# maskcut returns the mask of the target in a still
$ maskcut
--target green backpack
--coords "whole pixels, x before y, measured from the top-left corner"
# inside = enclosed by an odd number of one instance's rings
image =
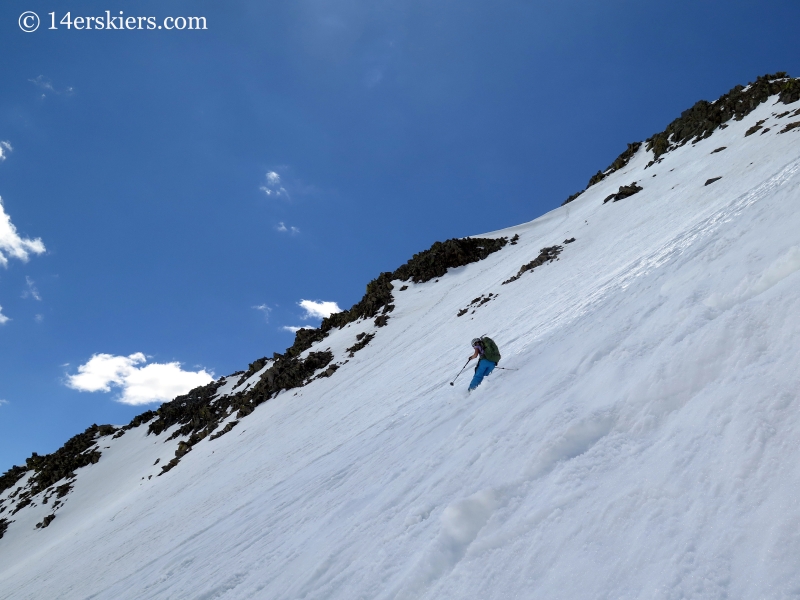
[[[487,337],[482,337],[481,340],[483,346],[484,352],[484,358],[497,364],[501,360],[501,355],[497,346],[495,342],[491,338]]]

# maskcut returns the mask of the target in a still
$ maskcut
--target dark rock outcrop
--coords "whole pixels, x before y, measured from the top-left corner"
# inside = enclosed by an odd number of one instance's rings
[[[411,280],[415,283],[421,283],[445,275],[448,269],[465,265],[482,260],[488,256],[504,247],[508,241],[506,238],[456,238],[441,242],[436,242],[428,250],[416,254],[404,265],[398,268],[392,275],[392,279]]]
[[[51,454],[41,456],[34,452],[26,461],[27,470],[33,470],[34,474],[29,481],[31,496],[34,496],[58,481],[73,476],[75,470],[90,464],[96,464],[100,459],[101,455],[97,442],[98,438],[116,433],[117,429],[110,425],[99,425],[94,424],[81,433],[68,440],[63,446]]]
[[[796,121],[798,122],[793,122],[786,125],[779,133],[785,133],[794,129],[800,127],[800,121]]]
[[[475,298],[468,304],[466,308],[462,309],[457,313],[457,317],[463,316],[465,314],[471,309],[473,314],[476,309],[493,300],[497,299],[498,294],[490,293],[487,295],[481,294],[481,296]]]
[[[552,261],[556,260],[563,249],[563,246],[559,245],[542,248],[539,255],[532,261],[522,266],[516,275],[505,281],[501,284],[504,285],[510,283],[519,279],[525,272]]]
[[[653,152],[654,157],[648,166],[658,162],[660,157],[673,148],[681,146],[690,141],[696,142],[709,137],[717,129],[727,127],[726,122],[732,119],[741,120],[769,98],[778,94],[778,101],[784,104],[790,104],[800,99],[800,79],[792,78],[785,71],[758,77],[756,81],[745,86],[738,85],[714,102],[702,100],[696,103],[668,125],[664,131],[655,134],[646,140],[646,149]],[[626,165],[641,146],[641,142],[634,142],[605,170],[600,171],[590,178],[587,189]],[[586,190],[583,190],[572,195],[563,202],[562,206],[574,200]]]
[[[352,358],[354,354],[368,345],[375,335],[373,332],[369,334],[359,334],[357,337],[357,343],[350,347],[345,350],[349,353],[349,357]]]
[[[664,131],[647,139],[647,149],[652,150],[656,159],[671,149],[682,145],[690,141],[697,141],[710,137],[713,132],[731,119],[740,120],[772,96],[778,95],[778,101],[784,104],[790,104],[800,99],[800,79],[793,79],[785,71],[758,77],[755,82],[745,86],[738,85],[714,102],[701,100],[668,125]]]
[[[601,181],[613,173],[625,167],[643,144],[640,142],[633,143],[629,143],[626,150],[616,158],[613,163],[603,171],[598,171],[595,175],[591,177],[585,189],[572,195],[563,202],[562,206],[571,202],[583,193],[587,189],[593,185]]]
[[[285,390],[293,389],[305,385],[316,372],[330,363],[334,357],[330,351],[312,352],[304,359],[293,356],[275,354],[273,363],[253,386],[234,395],[217,397],[217,390],[222,384],[222,380],[197,388],[184,395],[164,404],[155,412],[156,417],[148,426],[148,434],[159,434],[173,426],[178,425],[168,439],[189,436],[180,442],[173,459],[162,468],[162,474],[177,465],[176,461],[189,452],[194,445],[214,432],[220,422],[236,411],[238,419],[252,413],[257,406]],[[266,362],[256,361],[252,367],[255,373],[265,366]],[[232,426],[221,431],[215,438],[231,430]]]
[[[633,143],[629,143],[627,149],[619,156],[615,160],[605,171],[598,171],[595,175],[591,177],[588,183],[587,188],[598,183],[614,172],[624,168],[639,149],[643,143],[639,142],[635,142]]]
[[[0,477],[0,493],[14,486],[25,474],[28,470],[27,468],[19,466],[13,466]]]
[[[584,189],[569,196],[566,200],[562,202],[561,206],[563,206],[573,201],[579,197],[585,190],[586,189]]]
[[[762,129],[763,125],[766,121],[766,119],[762,120],[760,120],[753,126],[748,129],[745,134],[745,138],[755,133],[759,130]]]
[[[48,527],[51,522],[56,518],[56,514],[51,514],[47,516],[41,521],[42,522],[37,523],[36,528],[44,528]]]
[[[620,186],[617,192],[612,194],[605,198],[603,202],[604,204],[610,201],[616,202],[631,196],[643,190],[643,187],[637,185],[637,181],[625,186]]]

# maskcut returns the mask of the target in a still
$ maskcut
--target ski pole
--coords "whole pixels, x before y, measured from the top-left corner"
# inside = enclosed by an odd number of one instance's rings
[[[509,368],[495,367],[496,369],[507,370],[517,371],[520,369]]]
[[[450,385],[453,386],[455,381],[466,368],[471,360],[473,359],[471,357],[465,364],[456,376],[453,381],[450,382]]]

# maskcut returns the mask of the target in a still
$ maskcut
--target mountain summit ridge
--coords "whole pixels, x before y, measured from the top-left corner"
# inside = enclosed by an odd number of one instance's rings
[[[56,596],[65,588],[78,597],[262,597],[377,598],[636,597],[657,588],[662,597],[754,597],[800,585],[792,566],[800,556],[787,528],[799,515],[789,502],[799,478],[780,455],[800,432],[792,371],[800,263],[799,218],[791,203],[800,188],[800,129],[794,125],[797,80],[777,75],[758,79],[756,85],[776,92],[713,128],[667,129],[668,153],[656,136],[632,146],[577,198],[534,221],[483,236],[438,243],[403,267],[372,280],[362,302],[298,336],[290,349],[136,418],[123,429],[89,428],[74,448],[43,469],[41,458],[3,474],[0,507],[0,598]],[[470,338],[486,333],[499,343],[508,371],[496,372],[469,397],[445,385],[464,360]],[[770,560],[744,568],[754,548]],[[249,404],[259,394],[270,402]],[[284,362],[299,371],[275,369]]]

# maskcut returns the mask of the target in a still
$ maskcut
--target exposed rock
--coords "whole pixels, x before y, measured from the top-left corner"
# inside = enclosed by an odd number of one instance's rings
[[[753,126],[748,129],[745,134],[745,138],[751,135],[761,129],[766,121],[766,119],[762,120],[760,120]]]
[[[67,495],[72,489],[72,482],[68,482],[54,489],[56,492],[58,500],[59,499]]]
[[[239,385],[248,379],[263,368],[267,363],[270,359],[266,357],[263,357],[251,363],[250,363],[247,371],[239,372],[230,376],[232,377],[238,374],[239,378],[236,385]],[[301,331],[307,331],[305,330],[298,330]]]
[[[569,196],[566,200],[562,202],[561,206],[563,206],[573,201],[581,195],[585,190],[582,190]]]
[[[175,458],[181,458],[189,452],[191,451],[191,445],[185,441],[180,441],[177,448],[175,452]]]
[[[710,154],[712,154],[720,152],[726,149],[728,147],[722,146],[724,147],[720,147],[712,151]]]
[[[575,239],[577,239],[573,237],[565,240],[564,240],[563,244],[569,244],[575,242]]]
[[[153,411],[149,410],[137,416],[129,423],[121,429],[128,430],[137,427],[152,420],[157,414]]]
[[[60,480],[65,478],[74,477],[74,471],[90,464],[96,464],[102,456],[96,443],[99,438],[117,433],[117,429],[110,425],[99,425],[94,424],[82,433],[73,437],[54,453],[42,456],[34,452],[26,461],[26,467],[15,466],[5,473],[1,480],[3,490],[12,487],[28,470],[34,472],[25,487],[25,491],[17,495],[17,491],[11,496],[17,499],[13,514],[31,503],[33,497]]]
[[[515,245],[517,244],[520,237],[519,234],[515,234],[511,239],[509,243],[511,244],[509,245]]]
[[[656,158],[672,149],[691,141],[695,142],[708,137],[717,129],[731,119],[740,120],[772,96],[777,95],[780,103],[787,104],[800,100],[800,80],[792,78],[785,72],[779,72],[774,74],[758,77],[756,81],[745,87],[738,85],[714,102],[702,100],[689,109],[683,112],[679,118],[670,123],[664,131],[656,134],[647,140],[647,149],[652,150]]]
[[[357,343],[350,347],[345,350],[349,353],[349,357],[352,358],[355,352],[357,352],[362,349],[374,338],[374,334],[372,333],[366,335],[362,333],[357,336]]]
[[[448,269],[463,266],[483,259],[504,247],[508,242],[507,238],[455,238],[442,242],[436,242],[428,250],[416,254],[407,263],[396,270],[393,274],[393,279],[406,280],[410,279],[415,283],[421,283],[445,275]]]
[[[8,520],[3,518],[4,519],[0,519],[0,540],[3,537],[10,523]]]
[[[179,458],[174,458],[168,462],[167,465],[166,465],[162,467],[162,471],[158,474],[159,477],[173,468],[180,462]]]
[[[595,175],[591,177],[587,185],[586,189],[601,181],[613,173],[625,167],[643,144],[640,142],[633,143],[629,143],[626,150],[616,158],[613,163],[603,171],[598,171]],[[563,202],[562,206],[571,202],[584,192],[585,190],[572,195]]]
[[[462,309],[457,313],[457,317],[462,316],[467,313],[470,308],[476,309],[481,306],[497,298],[498,294],[490,293],[485,296],[483,294],[477,298],[473,299],[466,308]],[[474,314],[475,310],[472,311]]]
[[[20,510],[25,507],[31,504],[32,500],[31,494],[29,490],[19,496],[15,507],[11,514],[12,515],[16,514]]]
[[[519,279],[523,273],[549,262],[556,260],[563,249],[563,246],[555,245],[556,246],[542,248],[537,258],[521,267],[516,275],[505,281],[501,284],[504,285],[510,283]]]
[[[606,203],[612,200],[615,202],[624,199],[633,195],[643,190],[641,186],[637,185],[637,182],[634,182],[627,186],[620,186],[618,192],[612,194],[605,198],[603,202]]]
[[[196,389],[161,406],[156,412],[157,418],[148,426],[148,433],[159,434],[174,425],[180,425],[168,439],[189,436],[180,442],[174,458],[162,468],[160,475],[170,470],[178,464],[180,458],[189,452],[194,445],[208,436],[233,412],[238,411],[237,417],[241,418],[253,412],[254,408],[282,391],[303,386],[315,372],[329,364],[334,357],[329,351],[311,353],[304,359],[275,354],[273,363],[253,386],[244,391],[231,396],[215,397],[222,380]],[[232,424],[211,438],[216,439],[232,429]]]
[[[615,159],[615,161],[604,171],[598,171],[595,175],[591,177],[587,185],[587,189],[593,185],[601,181],[614,172],[625,167],[641,146],[642,142],[635,142],[633,143],[629,143],[627,149]]]
[[[654,158],[646,167],[660,162],[660,157],[671,149],[682,145],[690,141],[695,142],[710,137],[714,130],[727,128],[726,122],[731,119],[740,120],[771,96],[778,95],[779,103],[790,104],[800,99],[800,79],[793,79],[785,71],[758,77],[755,82],[745,86],[738,85],[714,102],[701,100],[668,125],[664,131],[655,134],[646,140],[646,149],[653,152]],[[605,170],[596,172],[590,179],[586,189],[627,165],[632,157],[639,149],[641,142],[634,142]],[[572,202],[586,190],[582,190],[570,196],[563,202],[562,206]],[[779,119],[787,115],[788,111],[778,115]],[[762,127],[759,127],[745,135],[750,135]],[[796,109],[795,114],[800,115],[800,109]],[[724,147],[713,151],[719,153]]]
[[[800,127],[800,121],[796,121],[788,124],[778,133],[785,133],[794,129]]]
[[[238,420],[233,420],[226,424],[226,425],[221,431],[210,436],[208,440],[213,440],[231,431],[239,422]]]
[[[318,375],[319,378],[324,377],[329,377],[334,374],[336,370],[338,370],[339,366],[335,364],[331,365],[324,371]]]
[[[25,474],[28,470],[27,468],[19,466],[13,466],[0,477],[0,493],[14,486]]]
[[[721,179],[722,178],[721,176],[719,177],[711,178],[706,181],[704,185],[707,186]]]
[[[44,528],[48,527],[51,522],[56,518],[56,514],[51,514],[47,516],[39,523],[37,523],[36,528]]]

